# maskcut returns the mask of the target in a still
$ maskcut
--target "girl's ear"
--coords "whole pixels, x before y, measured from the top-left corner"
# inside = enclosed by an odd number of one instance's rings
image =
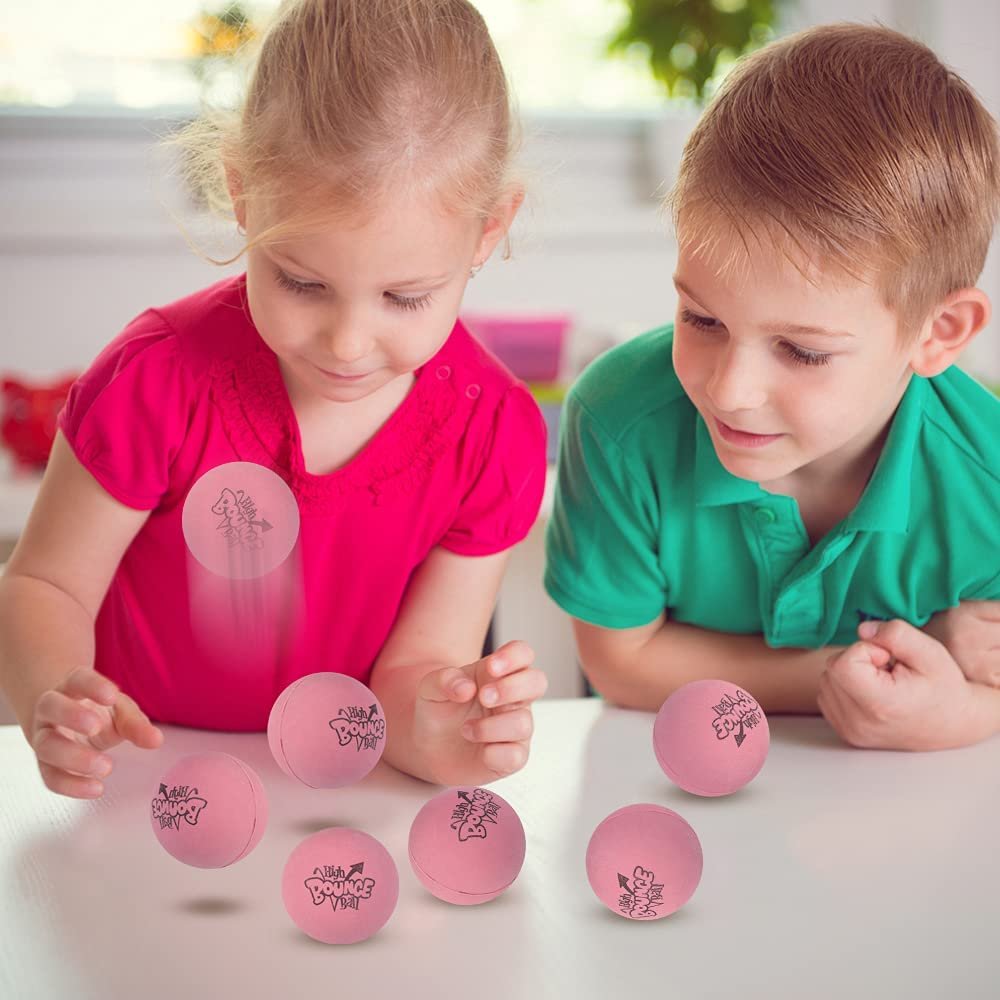
[[[910,366],[916,374],[926,377],[938,375],[949,367],[974,338],[988,324],[991,314],[991,304],[987,295],[978,288],[965,288],[953,293],[938,305],[927,322],[911,353]]]
[[[246,213],[243,192],[242,176],[228,164],[224,167],[227,187],[232,203],[235,216],[239,227],[245,231],[246,225]]]
[[[517,185],[510,188],[485,221],[481,239],[474,257],[474,266],[480,266],[489,258],[501,239],[507,235],[519,210],[525,199],[525,192],[523,186]]]

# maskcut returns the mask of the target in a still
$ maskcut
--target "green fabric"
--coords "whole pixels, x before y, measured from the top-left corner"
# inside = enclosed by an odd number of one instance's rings
[[[955,366],[933,380],[913,377],[898,408],[880,460],[856,508],[812,548],[793,498],[767,493],[755,483],[732,476],[718,461],[706,426],[678,382],[671,362],[672,325],[646,333],[602,355],[581,375],[568,396],[561,424],[558,478],[553,513],[547,529],[545,586],[552,598],[573,617],[612,629],[645,625],[668,608],[673,619],[717,631],[763,635],[770,645],[814,647],[853,642],[860,619],[899,617],[920,626],[934,613],[966,599],[1000,599],[1000,400]]]

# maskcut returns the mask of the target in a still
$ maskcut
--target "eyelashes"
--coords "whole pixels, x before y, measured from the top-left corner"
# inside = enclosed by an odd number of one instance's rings
[[[275,269],[275,281],[278,286],[297,295],[307,295],[321,293],[325,287],[319,283],[297,281],[280,270]],[[405,311],[414,311],[426,307],[431,301],[431,292],[418,296],[405,296],[390,292],[384,292],[384,296],[392,307]]]
[[[826,365],[832,361],[832,355],[828,353],[809,351],[787,341],[782,341],[779,346],[784,353],[795,363],[809,366]],[[686,324],[701,331],[710,333],[715,332],[721,328],[721,324],[714,320],[692,312],[687,309],[682,309],[680,313],[682,321]]]

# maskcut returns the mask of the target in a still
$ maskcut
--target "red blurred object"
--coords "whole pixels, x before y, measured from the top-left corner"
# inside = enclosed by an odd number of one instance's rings
[[[46,465],[56,432],[57,419],[76,376],[72,376],[50,384],[29,385],[11,377],[3,378],[0,402],[0,440],[13,456],[17,466],[27,469],[42,469]]]

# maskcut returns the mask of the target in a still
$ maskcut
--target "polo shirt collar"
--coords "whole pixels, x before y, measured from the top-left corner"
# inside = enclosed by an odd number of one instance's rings
[[[910,483],[917,438],[922,421],[927,389],[926,379],[913,375],[893,418],[889,433],[872,476],[856,507],[845,520],[844,526],[847,531],[876,531],[904,533],[908,530],[910,502]],[[714,507],[751,501],[772,496],[757,483],[731,475],[720,462],[703,418],[698,414],[696,418],[695,462],[695,486],[698,507]]]

